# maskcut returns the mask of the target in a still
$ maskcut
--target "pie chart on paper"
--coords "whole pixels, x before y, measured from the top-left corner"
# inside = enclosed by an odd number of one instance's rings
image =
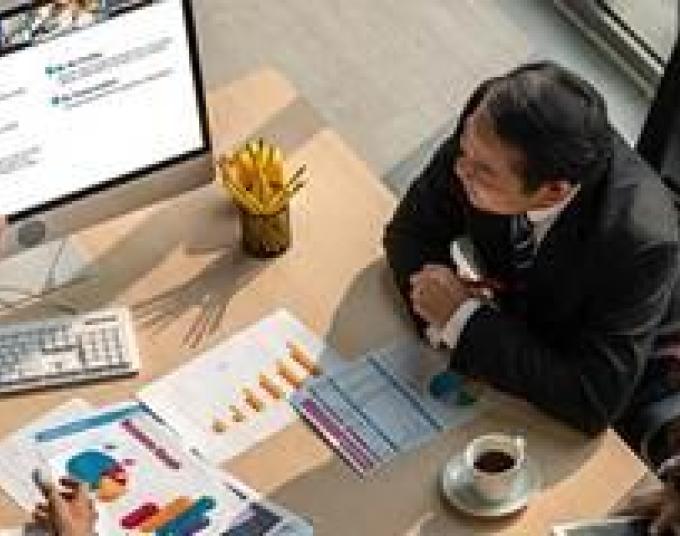
[[[90,488],[96,491],[97,497],[101,502],[113,502],[127,492],[128,476],[123,465],[107,454],[95,450],[82,452],[70,458],[67,463],[66,468],[70,477],[88,484]]]

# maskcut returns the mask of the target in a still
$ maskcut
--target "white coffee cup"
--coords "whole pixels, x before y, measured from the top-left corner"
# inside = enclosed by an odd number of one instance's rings
[[[525,439],[521,437],[498,433],[481,436],[470,442],[464,453],[464,461],[471,478],[471,483],[473,488],[481,498],[491,502],[502,502],[512,496],[517,490],[522,481],[526,467]]]

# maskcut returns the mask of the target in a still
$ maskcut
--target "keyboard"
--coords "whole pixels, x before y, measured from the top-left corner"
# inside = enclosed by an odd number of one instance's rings
[[[0,395],[27,390],[40,389],[60,385],[87,382],[138,373],[140,366],[139,356],[129,311],[123,308],[113,308],[76,316],[54,318],[35,322],[0,325]]]

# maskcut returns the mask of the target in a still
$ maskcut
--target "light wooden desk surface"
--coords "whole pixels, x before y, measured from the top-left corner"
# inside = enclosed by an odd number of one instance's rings
[[[327,128],[283,78],[266,69],[213,92],[209,98],[216,150],[228,148],[246,137],[262,134],[279,142],[290,157],[291,170],[306,162],[312,181],[292,203],[293,247],[282,257],[269,261],[252,260],[241,254],[237,214],[212,185],[84,231],[76,237],[92,255],[100,279],[60,294],[86,309],[124,303],[133,309],[144,369],[138,378],[4,399],[0,401],[0,435],[4,435],[72,396],[80,396],[98,405],[128,398],[139,388],[280,306],[288,308],[347,357],[386,343],[410,327],[401,310],[382,256],[381,239],[383,226],[395,206],[395,199],[338,135]],[[603,515],[645,474],[645,468],[611,431],[591,441],[518,402],[512,401],[462,428],[446,433],[418,451],[405,455],[362,482],[309,430],[299,422],[224,467],[275,500],[312,519],[318,535],[546,534],[553,521]],[[541,464],[545,489],[521,515],[501,521],[481,522],[459,515],[440,499],[437,475],[444,462],[480,432],[520,430],[527,435],[530,454]],[[22,515],[9,499],[0,495],[0,526],[22,520]],[[38,309],[24,312],[28,318],[38,313]]]

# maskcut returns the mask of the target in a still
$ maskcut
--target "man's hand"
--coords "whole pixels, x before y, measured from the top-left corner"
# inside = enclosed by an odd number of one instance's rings
[[[680,458],[674,458],[663,464],[659,471],[659,476],[665,480],[664,488],[641,495],[632,498],[629,505],[620,514],[641,516],[653,519],[649,534],[658,535],[670,534],[675,535],[680,535],[680,490],[678,485],[680,481]]]
[[[466,286],[464,281],[449,267],[440,265],[425,265],[422,270],[411,277],[411,301],[415,312],[429,324],[441,329],[464,302],[477,294]]]
[[[94,532],[96,513],[92,502],[88,495],[88,488],[87,484],[69,479],[61,479],[60,483],[64,489],[60,491],[54,484],[44,485],[41,490],[48,502],[38,504],[33,514],[36,522],[45,528],[54,536],[92,536]]]

